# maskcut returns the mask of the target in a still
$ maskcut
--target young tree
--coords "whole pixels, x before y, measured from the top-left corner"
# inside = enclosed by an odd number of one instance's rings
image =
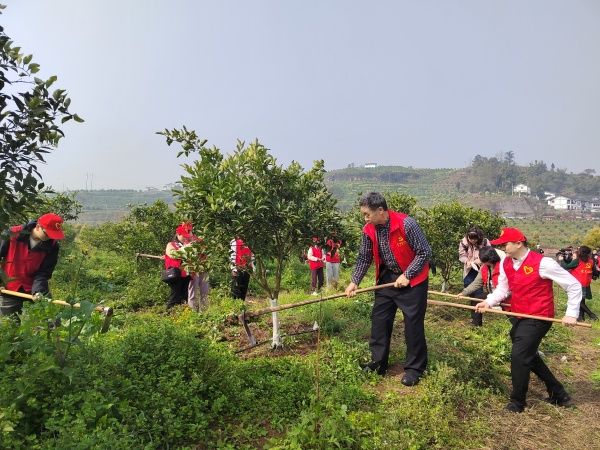
[[[339,225],[341,218],[336,207],[336,201],[327,190],[324,181],[324,161],[316,161],[311,169],[306,171],[295,161],[287,167],[279,166],[276,160],[263,145],[256,141],[246,146],[244,142],[238,141],[236,149],[231,155],[225,155],[216,147],[206,148],[206,140],[199,139],[194,131],[184,129],[165,130],[158,133],[165,136],[168,146],[177,141],[183,147],[178,156],[198,152],[198,161],[183,166],[187,174],[181,177],[181,190],[174,190],[178,198],[177,206],[185,216],[193,220],[195,229],[200,231],[206,243],[208,266],[218,261],[222,264],[228,264],[229,242],[237,236],[241,237],[252,250],[255,256],[255,278],[275,307],[281,288],[281,280],[284,268],[289,258],[308,246],[313,235],[323,236]],[[273,346],[279,346],[281,340],[274,322]]]
[[[38,171],[38,164],[44,163],[44,156],[55,148],[64,135],[59,125],[72,119],[79,122],[84,120],[69,111],[70,101],[64,89],[49,90],[56,80],[56,75],[44,80],[34,76],[39,70],[39,65],[31,61],[33,56],[22,53],[0,25],[0,224],[4,229],[10,216],[23,212],[44,186]],[[0,10],[5,8],[0,4]]]
[[[453,272],[461,268],[461,264],[458,259],[458,244],[472,224],[479,227],[484,231],[484,236],[493,238],[498,236],[501,228],[504,224],[504,219],[486,210],[476,210],[456,202],[451,202],[437,205],[430,208],[419,211],[417,218],[432,248],[433,261],[443,280],[442,291],[446,290]]]
[[[600,227],[597,226],[589,230],[585,236],[582,243],[587,246],[593,249],[596,249],[600,248]]]

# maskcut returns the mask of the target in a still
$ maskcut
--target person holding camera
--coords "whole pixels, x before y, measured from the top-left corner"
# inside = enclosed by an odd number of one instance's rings
[[[584,322],[585,316],[586,313],[591,320],[598,320],[598,316],[586,305],[586,300],[591,300],[592,298],[591,284],[594,272],[594,262],[592,256],[591,248],[587,246],[580,246],[576,253],[576,257],[567,263],[563,259],[560,263],[561,267],[569,271],[580,283],[582,287],[582,299],[580,305],[578,321]]]

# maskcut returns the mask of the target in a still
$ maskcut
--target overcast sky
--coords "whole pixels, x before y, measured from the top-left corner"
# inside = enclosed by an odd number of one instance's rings
[[[233,150],[237,138],[248,141],[258,138],[284,165],[295,159],[307,168],[315,159],[324,159],[328,170],[368,162],[419,167],[465,167],[476,154],[491,156],[511,149],[520,165],[539,159],[576,173],[588,167],[600,171],[600,2],[596,0],[560,0],[316,1],[68,0],[3,0],[7,7],[0,19],[8,35],[42,66],[41,76],[58,75],[57,87],[66,88],[72,99],[71,109],[87,121],[65,127],[66,136],[42,170],[46,182],[59,189],[97,188],[143,188],[177,181],[182,173],[175,149],[168,148],[156,131],[185,125],[223,150]]]

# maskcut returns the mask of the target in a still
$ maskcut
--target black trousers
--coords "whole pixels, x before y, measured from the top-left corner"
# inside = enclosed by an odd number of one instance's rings
[[[321,289],[324,283],[324,274],[323,267],[322,267],[312,270],[311,271],[311,287],[313,291]]]
[[[465,288],[471,284],[475,279],[479,273],[477,271],[471,268],[467,275],[464,277],[463,282]],[[478,313],[473,310],[472,309],[471,314],[472,324],[476,326],[482,326],[482,321],[483,313]],[[480,299],[486,298],[482,287],[476,291],[469,295],[469,297]],[[471,307],[476,305],[481,301],[479,300],[475,301],[470,301]]]
[[[526,402],[526,398],[529,382],[531,372],[535,373],[544,383],[549,395],[557,395],[564,392],[564,387],[555,377],[538,354],[538,349],[542,339],[547,333],[553,323],[534,319],[521,319],[511,318],[510,320],[513,325],[510,334],[512,342],[511,363],[512,389],[511,400],[524,406]]]
[[[415,287],[393,288],[380,289],[375,292],[375,299],[372,311],[372,317],[371,337],[369,342],[373,362],[379,362],[382,368],[387,369],[393,326],[397,309],[401,308],[404,318],[406,353],[406,358],[404,366],[405,371],[412,371],[422,374],[426,368],[428,357],[424,326],[424,320],[427,304],[428,279]],[[377,284],[383,284],[395,281],[399,275],[386,271],[380,277]]]
[[[246,297],[250,279],[250,273],[245,271],[237,271],[235,276],[232,277],[231,294],[234,299],[240,299],[245,300]]]
[[[167,301],[166,308],[169,309],[179,304],[186,303],[188,296],[188,287],[190,280],[190,276],[185,276],[187,277],[177,278],[171,281],[169,284],[171,291]]]

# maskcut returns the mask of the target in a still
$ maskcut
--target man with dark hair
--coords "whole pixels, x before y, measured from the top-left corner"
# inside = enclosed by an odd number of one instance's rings
[[[562,320],[564,325],[572,326],[576,324],[582,295],[581,286],[578,281],[554,260],[532,251],[527,246],[527,239],[518,228],[504,228],[498,239],[490,241],[492,245],[503,246],[507,256],[501,264],[496,289],[475,307],[480,313],[500,303],[511,292],[511,312],[554,318],[554,296],[552,282],[556,282],[567,292],[568,298],[567,310]],[[517,413],[523,411],[526,405],[526,399],[531,371],[535,373],[545,384],[549,396],[548,401],[559,406],[570,406],[571,399],[562,384],[558,381],[539,355],[538,349],[542,339],[550,329],[552,322],[528,318],[516,318],[511,321],[513,325],[510,334],[512,342],[511,361],[512,390],[510,401],[506,407],[508,411]]]
[[[375,371],[383,376],[387,371],[393,325],[397,309],[401,308],[404,318],[406,348],[405,372],[401,382],[408,387],[418,383],[427,365],[427,348],[424,329],[424,320],[427,303],[429,260],[431,256],[431,249],[422,231],[415,220],[405,214],[388,209],[385,199],[380,193],[372,192],[362,197],[359,203],[365,222],[358,258],[349,284],[344,292],[348,297],[353,296],[372,262],[375,262],[376,283],[379,285],[394,282],[394,287],[377,290],[372,311],[371,337],[369,343],[371,351],[371,362],[363,366],[364,371]]]
[[[8,237],[0,242],[0,258],[4,259],[3,268],[8,279],[5,289],[28,294],[40,294],[47,295],[49,291],[48,281],[51,277],[58,260],[59,246],[57,242],[65,237],[62,229],[63,219],[54,213],[43,214],[37,221],[32,221],[24,225],[14,226],[9,229]],[[22,312],[23,299],[3,294],[0,298],[0,315],[10,315]]]

